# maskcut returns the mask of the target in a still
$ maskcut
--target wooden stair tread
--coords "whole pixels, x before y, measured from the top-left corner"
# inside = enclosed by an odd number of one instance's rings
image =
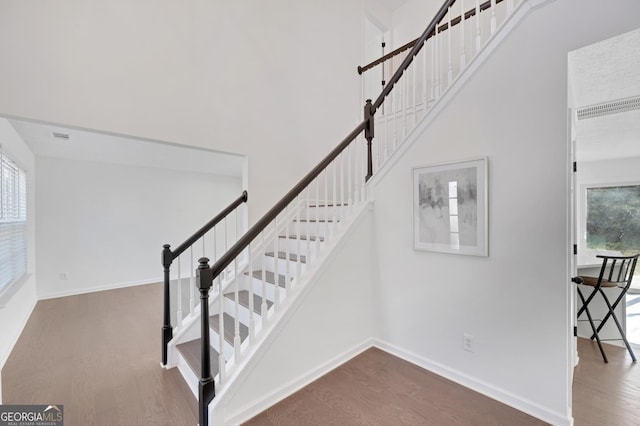
[[[248,290],[240,290],[238,293],[239,304],[249,309],[249,299],[250,295]],[[262,307],[262,297],[256,294],[253,294],[253,298],[254,312],[261,315]],[[231,292],[224,295],[228,298],[235,301],[235,293]],[[273,304],[273,302],[267,299],[266,302],[268,310]]]
[[[224,312],[224,339],[233,346],[235,335],[235,318],[228,314]],[[210,316],[210,328],[217,333],[219,330],[219,314],[214,315]],[[239,326],[239,330],[240,338],[241,342],[245,340],[249,333],[248,327],[240,322]]]
[[[274,272],[269,271],[265,271],[265,281],[271,284],[275,284],[275,276]],[[285,275],[278,274],[278,285],[281,287],[285,287],[286,279]],[[253,278],[260,280],[262,280],[262,270],[253,270],[252,273]],[[246,272],[245,275],[249,275]]]
[[[306,256],[302,255],[298,256],[297,254],[293,253],[289,253],[289,260],[292,261],[297,262],[299,257],[299,259],[300,263],[306,263]],[[287,256],[287,253],[283,251],[279,251],[278,254],[278,258],[281,259],[286,260]],[[268,252],[264,255],[270,257],[275,257],[273,252]]]
[[[180,352],[190,368],[194,371],[195,375],[199,378],[201,374],[201,339],[194,340],[176,345],[176,349]],[[219,353],[212,347],[210,347],[210,354],[211,374],[213,378],[219,373]]]

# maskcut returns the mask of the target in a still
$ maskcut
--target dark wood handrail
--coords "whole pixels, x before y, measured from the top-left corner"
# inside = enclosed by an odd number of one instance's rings
[[[239,255],[296,197],[346,148],[368,125],[368,120],[364,120],[335,148],[303,178],[273,207],[260,219],[230,248],[221,256],[211,268],[213,278],[217,277]]]
[[[248,193],[245,189],[240,197],[235,200],[217,215],[174,250],[172,250],[172,255],[173,259],[177,258],[181,254],[188,248],[191,246],[199,239],[227,216],[242,203],[247,202],[248,198]]]
[[[394,57],[408,49],[414,47],[415,45],[420,39],[419,37],[373,61],[366,65],[357,67],[358,75]],[[470,9],[464,13],[464,21],[476,15],[476,7]],[[478,6],[481,12],[491,7],[491,0],[488,0]],[[451,20],[451,28],[463,21],[462,15],[459,15]],[[448,22],[436,28],[438,33],[445,31],[450,27]],[[429,39],[435,35],[435,31],[433,29],[425,40]],[[500,3],[505,0],[495,0],[496,4]],[[451,7],[455,2],[455,0],[448,6]]]

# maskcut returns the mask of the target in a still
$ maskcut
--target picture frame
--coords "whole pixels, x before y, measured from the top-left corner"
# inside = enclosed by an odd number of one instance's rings
[[[413,201],[414,249],[419,250],[488,257],[488,158],[482,158],[413,168]]]

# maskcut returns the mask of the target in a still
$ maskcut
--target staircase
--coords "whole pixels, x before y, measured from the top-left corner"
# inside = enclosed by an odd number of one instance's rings
[[[232,367],[247,349],[250,341],[266,327],[269,321],[274,321],[278,307],[287,303],[288,295],[294,293],[307,269],[309,263],[325,248],[326,238],[337,233],[341,219],[349,212],[348,205],[310,201],[300,207],[300,214],[279,225],[277,233],[259,241],[252,249],[257,255],[242,260],[242,264],[235,271],[234,278],[214,289],[210,306],[209,326],[211,374],[218,386],[221,379],[232,372]],[[175,362],[196,395],[201,366],[201,338],[170,345],[170,351],[174,349]],[[192,335],[186,328],[181,335]],[[191,326],[197,328],[198,324],[195,320]],[[218,298],[221,290],[223,297]]]
[[[313,279],[327,256],[370,203],[368,180],[403,150],[404,141],[450,99],[455,91],[508,32],[532,8],[545,0],[492,0],[481,3],[477,1],[447,0],[422,35],[414,41],[408,53],[398,52],[401,63],[386,62],[394,72],[378,99],[366,102],[363,121],[328,155],[262,218],[242,235],[210,265],[207,257],[200,258],[196,276],[191,277],[191,288],[198,287],[202,301],[185,316],[179,316],[175,335],[167,329],[172,327],[166,319],[164,329],[166,356],[164,365],[169,368],[177,366],[200,402],[200,425],[209,424],[210,402],[228,390],[244,367],[260,351],[266,337],[287,313],[287,309]],[[165,265],[165,295],[170,284],[167,261]],[[378,132],[374,147],[374,127]]]

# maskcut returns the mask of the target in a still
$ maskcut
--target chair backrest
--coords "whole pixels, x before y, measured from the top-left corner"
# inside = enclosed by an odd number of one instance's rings
[[[636,255],[624,256],[614,256],[600,255],[596,256],[603,259],[603,261],[598,282],[601,283],[603,279],[616,284],[627,289],[631,284],[637,261],[640,254],[634,254]]]

